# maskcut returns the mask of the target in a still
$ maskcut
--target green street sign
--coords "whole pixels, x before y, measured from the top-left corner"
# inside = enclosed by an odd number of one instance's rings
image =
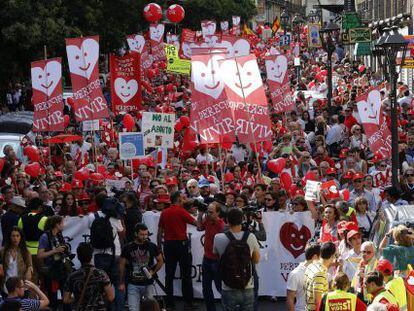
[[[349,29],[349,41],[351,44],[358,43],[370,43],[371,41],[371,29],[369,28],[355,28],[353,29]]]
[[[349,13],[345,13],[342,17],[342,28],[347,29],[359,28],[362,26],[358,13],[354,12],[347,12]]]

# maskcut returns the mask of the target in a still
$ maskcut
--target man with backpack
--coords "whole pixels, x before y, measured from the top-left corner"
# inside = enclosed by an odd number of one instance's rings
[[[121,253],[121,240],[120,236],[125,232],[120,217],[121,210],[120,203],[116,199],[107,197],[103,198],[100,193],[95,199],[100,210],[99,211],[89,215],[90,242],[94,249],[94,261],[96,268],[104,270],[108,275],[112,283],[115,287],[115,300],[111,307],[111,310],[123,310],[124,301],[123,293],[118,291],[119,273],[119,260]]]
[[[228,214],[227,218],[230,228],[228,232],[216,234],[214,241],[213,252],[220,257],[220,271],[222,278],[222,303],[224,311],[236,310],[235,307],[240,311],[249,311],[253,310],[254,298],[254,289],[252,273],[253,265],[258,263],[260,258],[259,245],[255,235],[247,231],[242,231],[243,213],[240,209],[231,209]]]

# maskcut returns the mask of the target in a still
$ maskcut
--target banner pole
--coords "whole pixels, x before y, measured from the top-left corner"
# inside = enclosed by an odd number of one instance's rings
[[[235,56],[233,58],[235,62],[241,88],[243,100],[243,102],[245,106],[247,105],[242,82],[238,64]],[[253,151],[255,155],[258,167],[258,174],[260,177],[261,180],[262,178],[262,174],[261,167],[259,159],[259,155],[257,151],[253,150]],[[256,139],[253,133],[252,132],[252,136],[254,147],[254,149],[257,149],[257,144]],[[249,108],[247,114],[248,112],[249,124],[251,121],[251,117],[250,110]],[[251,125],[250,128],[251,130]]]
[[[220,167],[221,177],[222,191],[224,191],[224,168],[223,170],[224,163],[222,157],[222,151],[221,144],[220,142],[218,147],[219,149],[219,155]]]
[[[48,145],[48,150],[49,162],[51,165],[51,148],[50,139]],[[44,60],[47,61],[47,45],[44,45]],[[47,109],[48,115],[49,118],[50,116],[50,108],[49,104]],[[47,97],[46,103],[49,99],[49,96],[50,95],[46,94],[46,99]],[[48,85],[47,77],[49,77],[46,74],[46,85]]]

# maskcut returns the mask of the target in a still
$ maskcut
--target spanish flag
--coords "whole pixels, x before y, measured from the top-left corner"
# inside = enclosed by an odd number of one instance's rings
[[[273,22],[272,26],[271,30],[272,28],[273,33],[277,33],[277,32],[280,28],[280,22],[278,16],[276,16]]]
[[[243,28],[243,35],[249,36],[253,35],[253,36],[257,35],[253,32],[253,30],[248,27],[246,23],[244,23]]]

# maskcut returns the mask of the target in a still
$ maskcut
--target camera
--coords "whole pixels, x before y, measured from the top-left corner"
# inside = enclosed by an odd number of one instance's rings
[[[201,202],[198,200],[194,200],[192,205],[200,212],[205,212],[203,213],[207,212],[208,208],[208,204],[204,203],[205,202]]]

